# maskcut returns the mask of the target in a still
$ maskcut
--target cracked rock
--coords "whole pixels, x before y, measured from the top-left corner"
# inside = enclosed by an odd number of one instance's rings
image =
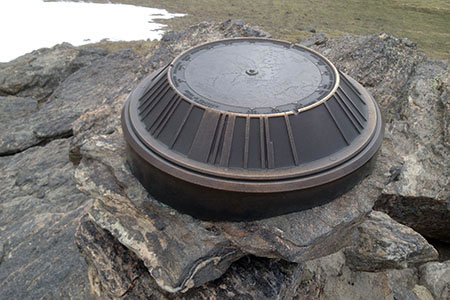
[[[416,266],[438,258],[438,252],[419,234],[410,228],[394,221],[387,215],[381,212],[372,211],[364,222],[358,226],[358,237],[353,245],[345,250],[347,264],[352,270],[369,271],[377,271],[387,269],[399,269]]]

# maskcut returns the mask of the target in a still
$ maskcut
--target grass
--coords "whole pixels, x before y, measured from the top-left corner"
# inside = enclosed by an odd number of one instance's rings
[[[450,58],[450,1],[446,0],[108,0],[94,0],[94,2],[107,2],[131,4],[160,8],[164,8],[171,12],[188,13],[187,17],[159,21],[169,25],[170,29],[181,30],[187,26],[204,21],[222,21],[228,19],[241,19],[252,25],[256,25],[271,33],[273,37],[293,41],[312,34],[304,28],[312,28],[319,32],[323,32],[329,36],[337,36],[347,33],[361,35],[386,32],[407,38],[417,43],[419,50],[431,57],[442,58]]]
[[[128,48],[132,48],[136,53],[143,55],[147,54],[149,48],[156,44],[156,41],[143,40],[141,41],[116,41],[112,42],[107,40],[103,40],[96,43],[92,43],[81,46],[82,48],[95,47],[101,48],[105,49],[109,51],[115,51],[124,49]]]

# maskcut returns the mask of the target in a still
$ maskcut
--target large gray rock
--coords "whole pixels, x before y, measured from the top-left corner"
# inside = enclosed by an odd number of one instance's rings
[[[59,299],[63,298],[90,299],[89,283],[86,276],[87,266],[76,248],[73,237],[76,228],[82,215],[86,214],[89,203],[88,198],[77,190],[72,178],[74,168],[68,157],[70,140],[64,139],[53,141],[43,147],[34,147],[14,156],[0,157],[0,245],[0,299]]]
[[[398,223],[382,212],[373,211],[362,224],[357,227],[358,237],[353,245],[345,250],[347,264],[352,270],[371,271],[375,271],[388,269],[413,267],[438,258],[438,252],[419,234],[410,228]]]
[[[39,143],[39,141],[32,131],[29,130],[29,126],[26,120],[27,116],[34,114],[38,111],[38,102],[34,99],[29,97],[25,98],[11,96],[5,97],[0,97],[0,155],[4,155],[13,154],[30,147],[30,145],[34,145]],[[19,119],[22,122],[18,122]]]
[[[395,269],[387,269],[376,272],[355,271],[350,268],[341,250],[340,252],[324,257],[299,264],[296,274],[292,276],[296,284],[292,285],[290,289],[284,290],[281,299],[334,299],[341,300],[354,299],[367,300],[371,299],[376,300],[380,299],[425,300],[433,299],[429,290],[425,287],[418,284],[418,273],[416,268],[408,268],[399,270]]]
[[[0,270],[0,299],[58,299],[62,298],[89,299],[91,295],[87,276],[88,267],[76,248],[73,237],[81,216],[85,215],[90,204],[89,198],[80,192],[73,181],[74,159],[70,155],[71,146],[72,124],[83,113],[101,104],[108,105],[119,89],[126,87],[128,82],[135,79],[135,74],[140,65],[139,57],[131,51],[122,51],[105,56],[104,51],[82,50],[66,45],[34,52],[12,62],[1,66],[0,73],[9,87],[16,86],[14,80],[19,80],[17,94],[39,97],[44,93],[53,93],[43,102],[38,102],[35,98],[10,96],[0,98]]]
[[[81,68],[88,65],[97,59],[108,54],[105,50],[90,48],[81,49],[66,43],[49,48],[43,48],[22,56],[8,63],[0,63],[0,95],[11,95],[23,97],[32,97],[38,100],[43,100],[50,96],[56,87],[66,78],[71,74]]]
[[[115,299],[119,298],[128,299],[197,299],[201,297],[208,299],[272,299],[276,298],[285,299],[283,295],[297,285],[297,279],[301,271],[297,264],[287,262],[280,260],[265,259],[252,256],[245,257],[232,264],[225,274],[217,280],[205,284],[200,287],[181,293],[171,294],[161,289],[152,277],[142,262],[134,253],[120,243],[107,231],[98,226],[88,218],[82,221],[76,233],[76,240],[85,257],[89,262],[90,269],[89,276],[93,292],[97,299]],[[305,296],[308,291],[300,291]]]
[[[310,210],[254,222],[224,223],[203,222],[182,214],[154,200],[131,174],[125,162],[125,146],[120,128],[111,134],[93,137],[81,147],[82,160],[74,174],[80,189],[96,200],[88,215],[100,227],[110,232],[117,240],[135,253],[144,263],[160,287],[167,291],[174,292],[188,289],[219,277],[233,261],[245,254],[284,259],[290,261],[299,262],[327,255],[337,251],[348,244],[353,228],[364,219],[381,189],[376,184],[382,181],[382,176],[375,174],[344,196],[329,204]]]
[[[417,52],[408,40],[383,33],[378,35],[361,36],[356,37],[348,35],[333,39],[328,39],[322,34],[318,34],[302,42],[325,55],[339,68],[363,84],[372,94],[381,106],[386,123],[385,138],[382,148],[386,156],[390,161],[391,179],[377,203],[375,209],[384,211],[397,221],[413,228],[424,236],[450,242],[450,186],[449,182],[450,174],[448,161],[450,146],[449,142],[450,106],[448,101],[449,77],[449,61],[431,60]]]
[[[399,222],[411,227],[425,236],[446,242],[450,242],[450,187],[449,183],[450,173],[449,165],[450,149],[449,141],[450,107],[448,100],[449,72],[449,64],[437,61],[428,61],[419,65],[407,88],[407,92],[404,98],[404,111],[405,119],[396,120],[387,126],[386,144],[385,149],[400,158],[398,165],[392,166],[396,174],[391,182],[385,188],[382,195],[376,204],[375,209],[384,211]]]
[[[220,276],[232,262],[245,254],[283,259],[294,262],[301,262],[325,256],[337,251],[348,243],[353,230],[370,210],[381,189],[395,177],[391,167],[400,163],[401,158],[388,149],[382,149],[374,174],[346,195],[327,205],[310,210],[255,222],[221,223],[202,222],[182,214],[152,199],[130,173],[125,161],[125,146],[122,137],[118,115],[126,97],[125,93],[119,95],[109,107],[101,106],[79,118],[92,126],[75,122],[75,140],[77,141],[81,162],[76,171],[76,178],[79,188],[95,200],[87,221],[104,230],[134,254],[149,271],[159,288],[167,292],[183,292]],[[347,37],[329,41],[319,50],[329,54],[334,61],[353,76],[365,78],[376,96],[380,98],[385,111],[389,112],[400,106],[391,97],[389,102],[384,97],[399,96],[415,67],[425,59],[400,40],[388,35],[353,38]],[[230,23],[226,24],[226,34],[219,30],[223,25],[204,23],[181,34],[172,33],[166,36],[146,65],[150,68],[160,66],[178,53],[198,43],[225,37],[229,33]],[[413,253],[419,253],[416,263],[435,257],[437,252],[422,239],[423,248]],[[338,56],[331,55],[350,45],[354,51]],[[379,258],[379,263],[392,268],[389,257]],[[406,267],[405,256],[399,257],[396,267]],[[387,235],[395,236],[392,228],[385,228]],[[109,269],[104,263],[94,268]],[[376,278],[370,279],[360,279],[375,284]],[[394,65],[390,64],[391,59],[399,62]],[[404,241],[405,249],[412,246]],[[106,126],[111,129],[107,132],[103,131]],[[411,234],[416,240],[418,235]],[[89,257],[89,251],[84,254]]]
[[[53,94],[43,103],[37,105],[36,101],[30,98],[0,97],[0,107],[8,109],[9,115],[5,112],[0,115],[0,155],[10,155],[24,150],[32,146],[45,143],[52,139],[71,136],[73,131],[72,124],[83,113],[101,104],[108,105],[121,89],[129,87],[131,82],[136,79],[136,74],[139,73],[140,57],[130,50],[124,50],[97,59],[78,71],[71,74],[57,87],[53,87]],[[54,49],[47,49],[45,53],[53,55],[62,55],[56,45]],[[56,71],[52,67],[57,68],[47,60],[46,71],[53,75]],[[53,57],[56,65],[63,62]],[[73,46],[68,49],[79,54],[80,50],[73,50]],[[27,74],[36,74],[31,69]],[[25,91],[29,91],[31,87],[24,87]],[[64,54],[70,56],[72,52]],[[38,55],[33,52],[31,56]],[[19,65],[19,60],[14,62]]]
[[[449,299],[450,295],[450,261],[440,263],[438,262],[432,262],[425,264],[419,268],[420,274],[420,281],[422,285],[428,288],[436,299]]]
[[[401,289],[408,290],[413,287],[417,280],[414,272],[410,270],[402,270],[401,276],[394,276],[390,276],[389,271],[373,273],[374,272],[353,272],[345,263],[345,259],[342,251],[332,255],[303,263],[301,264],[302,268],[302,272],[299,279],[300,287],[304,289],[310,286],[317,286],[321,292],[311,299],[362,299],[394,299],[395,294],[393,290],[399,290]],[[403,280],[399,280],[399,277]]]
[[[341,251],[334,254],[298,264],[286,262],[282,260],[264,259],[248,256],[243,258],[232,264],[225,274],[218,279],[183,293],[170,294],[160,288],[139,259],[108,232],[87,218],[82,221],[76,233],[76,239],[81,249],[90,249],[83,253],[91,263],[90,280],[95,283],[92,287],[97,299],[115,299],[119,297],[126,299],[196,299],[200,297],[208,299],[329,299],[335,300],[358,299],[370,300],[387,299],[409,299],[414,300],[433,299],[427,288],[418,284],[417,269],[387,270],[380,272],[370,272],[352,271],[346,264],[344,255]],[[115,262],[112,269],[111,261]]]

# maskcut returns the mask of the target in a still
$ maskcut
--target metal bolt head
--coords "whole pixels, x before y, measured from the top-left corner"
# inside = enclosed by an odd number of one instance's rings
[[[254,69],[248,69],[247,71],[246,69],[246,74],[252,76],[257,75],[258,73],[258,71]]]

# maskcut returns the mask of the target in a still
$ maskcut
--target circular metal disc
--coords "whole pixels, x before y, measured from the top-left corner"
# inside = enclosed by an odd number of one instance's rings
[[[173,62],[145,78],[131,93],[123,109],[122,122],[125,138],[129,146],[128,157],[132,171],[147,189],[160,200],[182,211],[203,219],[247,220],[271,216],[308,208],[328,202],[348,190],[368,174],[381,143],[384,129],[380,111],[375,101],[363,87],[350,77],[338,71],[326,58],[312,50],[286,42],[268,39],[242,38],[217,41],[192,48],[176,57]]]
[[[179,92],[196,102],[215,109],[241,113],[262,113],[283,112],[309,106],[319,101],[332,91],[336,82],[336,77],[333,68],[329,62],[321,56],[307,49],[286,42],[263,40],[236,39],[223,42],[210,43],[180,55],[173,63],[173,67],[169,76]]]

